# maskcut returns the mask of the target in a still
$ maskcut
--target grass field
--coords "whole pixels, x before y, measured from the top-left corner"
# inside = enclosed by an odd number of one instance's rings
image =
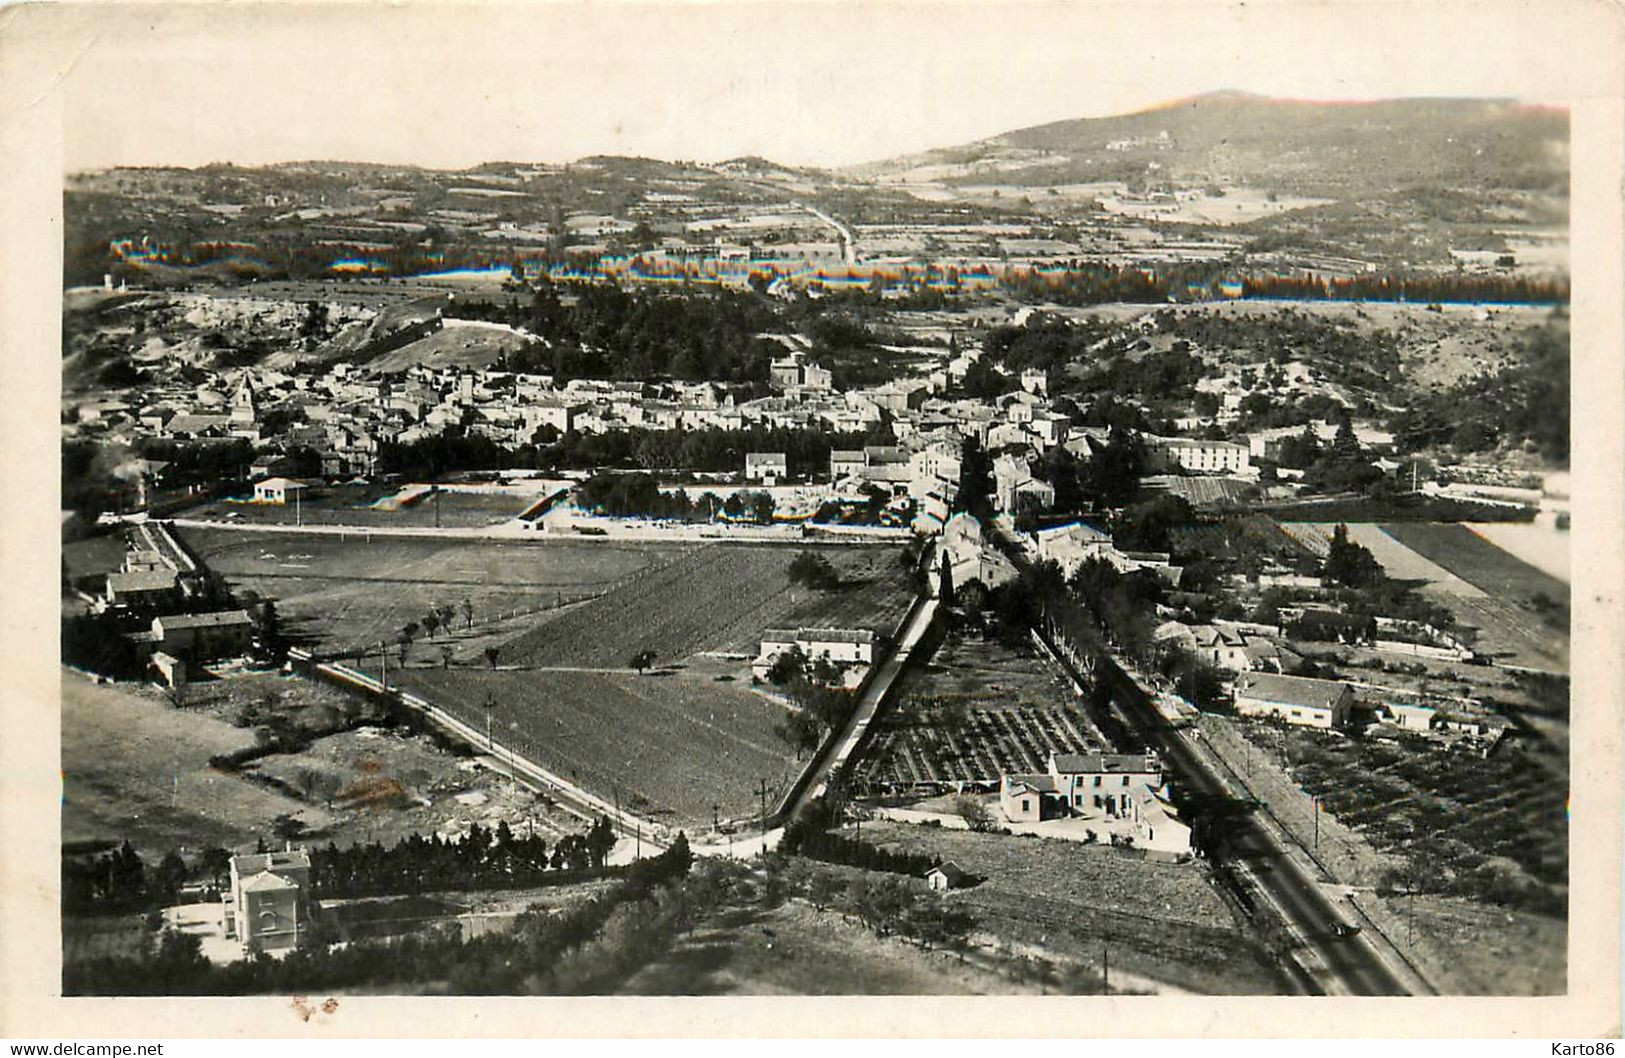
[[[913,597],[893,547],[842,547],[823,550],[842,578],[844,586],[828,592],[791,585],[787,570],[797,553],[794,548],[716,544],[684,554],[674,561],[647,569],[610,593],[512,640],[503,649],[503,663],[530,666],[626,667],[632,654],[652,649],[663,662],[707,651],[755,656],[764,628],[805,626],[859,627],[889,634],[905,613]]]
[[[1567,584],[1510,554],[1460,523],[1395,523],[1382,526],[1382,530],[1408,548],[1472,584],[1486,594],[1531,605],[1539,612],[1548,612],[1554,615],[1554,626],[1566,631],[1569,591]],[[1541,596],[1548,600],[1548,606],[1538,603]]]
[[[1459,993],[1473,995],[1562,995],[1567,991],[1567,920],[1515,911],[1459,898],[1432,895],[1416,898],[1411,908],[1402,897],[1389,900],[1391,914],[1400,921],[1413,918],[1415,932],[1429,944],[1432,960]]]
[[[485,527],[514,519],[544,493],[543,482],[530,489],[505,491],[441,491],[398,505],[390,500],[404,489],[395,485],[337,485],[316,487],[297,504],[266,504],[237,499],[216,500],[178,513],[179,517],[231,521],[244,524],[353,526],[359,528]]]
[[[1344,523],[1351,541],[1370,550],[1387,575],[1397,580],[1418,581],[1437,593],[1475,598],[1484,594],[1481,589],[1403,544],[1383,527],[1372,523]],[[1306,548],[1323,559],[1328,552],[1332,536],[1339,522],[1296,522],[1282,524],[1283,530]]]
[[[883,846],[940,856],[985,880],[957,896],[972,908],[981,928],[1010,943],[1037,944],[1057,953],[1092,962],[1109,946],[1111,966],[1186,989],[1205,993],[1254,994],[1278,991],[1274,973],[1214,887],[1200,863],[1174,864],[1149,860],[1108,847],[881,822],[865,822],[862,838]]]
[[[306,806],[295,799],[208,768],[208,757],[254,744],[254,733],[214,718],[171,708],[154,690],[94,684],[74,673],[62,673],[61,751],[63,776],[62,840],[129,839],[143,854],[159,856],[176,847],[235,846],[266,832],[277,815],[298,812]]]
[[[874,743],[859,766],[858,779],[879,789],[905,790],[969,780],[996,781],[1006,771],[1043,771],[1050,751],[1073,752],[1096,748],[1104,743],[1075,705],[1075,700],[1066,682],[1033,649],[1019,650],[960,628],[949,632],[928,663],[905,676],[902,702],[879,721]]]
[[[394,639],[403,624],[420,619],[431,605],[457,606],[460,625],[462,600],[473,602],[476,625],[507,611],[544,607],[607,590],[630,575],[683,555],[682,546],[555,541],[531,543],[273,533],[192,528],[176,530],[189,546],[236,590],[248,589],[275,601],[288,634],[311,645],[333,649]]]
[[[833,909],[817,910],[801,901],[788,901],[768,910],[739,900],[715,911],[616,990],[627,995],[928,995],[1037,993],[1036,987],[1015,985],[1009,978],[964,962],[948,951],[927,951],[898,937],[882,938]]]
[[[709,829],[714,804],[725,819],[758,813],[757,781],[766,779],[769,807],[800,768],[786,745],[772,732],[786,712],[740,683],[678,673],[643,675],[625,672],[453,669],[408,669],[395,676],[400,684],[483,731],[489,707],[495,733],[522,755],[608,799],[618,791],[624,805],[677,826]]]
[[[1563,582],[1572,585],[1572,539],[1570,530],[1556,528],[1556,511],[1537,516],[1534,521],[1526,523],[1472,523],[1468,525],[1475,534],[1483,537],[1498,548]]]

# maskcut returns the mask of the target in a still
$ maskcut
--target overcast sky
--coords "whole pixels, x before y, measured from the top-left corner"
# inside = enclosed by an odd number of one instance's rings
[[[710,161],[751,153],[797,164],[842,165],[959,143],[1044,121],[1117,113],[1222,88],[1309,99],[1362,99],[1420,95],[1499,96],[1559,102],[1592,88],[1565,80],[1576,39],[1559,11],[1532,21],[1527,4],[1496,7],[1346,2],[1339,6],[1270,1],[1202,3],[999,3],[630,4],[240,5],[95,7],[58,22],[66,168],[329,158],[462,167],[486,160],[564,161],[599,152]]]

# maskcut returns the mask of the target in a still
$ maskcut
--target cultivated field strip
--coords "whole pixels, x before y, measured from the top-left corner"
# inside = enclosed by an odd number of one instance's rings
[[[1004,772],[1044,772],[1051,752],[1086,752],[1098,746],[1082,736],[1063,708],[1048,706],[1018,706],[1000,709],[980,708],[971,710],[962,726],[952,725],[931,712],[906,713],[879,731],[869,757],[860,767],[860,774],[867,783],[950,786],[962,782],[996,782]]]
[[[391,675],[403,686],[481,731],[489,718],[493,732],[518,753],[609,801],[618,795],[627,808],[677,826],[709,828],[714,805],[725,819],[754,815],[760,802],[756,784],[765,779],[771,805],[798,771],[798,764],[773,729],[784,719],[784,709],[738,684],[684,677],[585,671],[443,669],[423,668]]]
[[[1473,584],[1411,549],[1380,526],[1373,523],[1345,523],[1351,541],[1369,549],[1388,575],[1397,580],[1421,581],[1436,591],[1470,598],[1483,596],[1484,592]],[[1338,523],[1316,522],[1281,523],[1283,529],[1319,557],[1324,558],[1329,549],[1331,537]]]
[[[1523,600],[1539,592],[1566,606],[1569,598],[1569,585],[1519,559],[1461,524],[1397,523],[1382,526],[1383,530],[1407,548],[1474,585],[1480,594],[1500,599]]]
[[[634,654],[651,649],[659,659],[673,661],[706,651],[755,655],[763,629],[798,624],[869,628],[886,633],[906,609],[912,595],[900,575],[826,593],[790,585],[787,571],[797,552],[784,547],[717,544],[690,551],[674,561],[646,569],[601,598],[508,642],[503,651],[505,664],[547,667],[566,665],[593,668],[625,668]],[[845,548],[830,551],[828,556],[841,575],[878,555],[895,566],[895,549]]]
[[[431,606],[473,604],[476,625],[503,613],[546,606],[608,590],[649,566],[678,559],[689,550],[682,547],[627,546],[597,542],[508,543],[432,539],[264,533],[189,528],[182,531],[187,544],[236,591],[251,590],[275,601],[287,631],[323,654],[364,643],[393,642],[403,624],[420,620]]]

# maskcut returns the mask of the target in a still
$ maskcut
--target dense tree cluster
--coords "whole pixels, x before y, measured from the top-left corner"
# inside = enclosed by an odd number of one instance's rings
[[[1111,533],[1115,546],[1124,551],[1163,553],[1172,551],[1174,531],[1194,523],[1195,517],[1189,502],[1179,496],[1165,494],[1140,502],[1131,504],[1116,513],[1111,520]]]
[[[385,441],[378,446],[377,465],[380,472],[421,479],[432,479],[450,472],[466,470],[497,470],[535,465],[533,460],[526,460],[524,453],[511,450],[485,436],[465,434],[459,427],[448,427],[440,433],[403,444]]]
[[[1005,274],[1003,285],[1020,299],[1074,306],[1113,303],[1158,303],[1168,301],[1171,294],[1188,291],[1193,283],[1205,286],[1214,274],[1211,266],[1196,265],[1156,272],[1130,265],[1121,266],[1073,259],[1058,268],[1032,269]]]
[[[796,752],[798,757],[815,750],[829,733],[840,729],[850,717],[857,704],[854,694],[840,685],[841,669],[825,658],[810,661],[795,647],[777,658],[768,679],[783,687],[796,708],[775,729],[776,735]]]
[[[1188,650],[1176,647],[1160,650],[1155,667],[1159,674],[1173,681],[1175,693],[1204,711],[1222,710],[1227,702],[1223,671],[1205,662]]]
[[[938,864],[936,858],[924,855],[893,852],[854,838],[849,838],[812,823],[799,821],[787,827],[780,848],[785,853],[868,870],[902,874],[919,877]]]
[[[770,492],[745,490],[733,492],[724,497],[709,491],[692,500],[684,489],[661,490],[654,477],[645,473],[599,473],[582,484],[578,493],[580,506],[598,513],[618,517],[640,517],[704,522],[723,517],[732,520],[748,520],[765,524],[771,521],[777,504]]]
[[[962,443],[960,458],[960,477],[954,503],[954,510],[967,512],[979,520],[991,519],[993,513],[992,494],[994,485],[992,459],[974,436],[967,436]]]
[[[749,452],[784,452],[791,477],[806,477],[828,472],[830,451],[836,448],[857,449],[868,445],[893,443],[894,437],[885,423],[867,433],[841,433],[812,429],[749,428],[745,429],[656,430],[638,429],[600,433],[561,433],[544,426],[530,445],[507,447],[480,435],[466,435],[461,427],[449,427],[436,435],[404,445],[386,442],[379,446],[379,470],[419,479],[465,470],[634,468],[655,471],[709,473],[740,472]]]
[[[828,558],[815,551],[800,551],[792,561],[788,569],[788,576],[792,584],[801,584],[820,591],[828,591],[841,587],[840,575]]]
[[[1089,559],[1079,565],[1068,582],[1075,600],[1105,634],[1109,641],[1133,656],[1145,656],[1149,652],[1156,621],[1156,606],[1164,596],[1163,587],[1155,575],[1144,570],[1121,574],[1105,559]]]
[[[1092,317],[1075,321],[1036,311],[1023,325],[998,325],[989,329],[983,339],[983,349],[987,357],[1015,372],[1036,368],[1048,372],[1070,363],[1081,361],[1098,345],[1118,333],[1113,325]]]
[[[64,616],[61,623],[61,659],[65,663],[84,670],[117,679],[139,679],[145,674],[146,664],[134,645],[125,635],[121,618],[111,610],[100,614],[72,614]]]
[[[1122,356],[1106,360],[1084,372],[1070,374],[1060,389],[1076,397],[1110,395],[1162,402],[1190,401],[1194,396],[1196,383],[1208,375],[1208,369],[1202,360],[1186,351],[1170,350],[1161,352],[1150,352],[1134,358]]]
[[[635,465],[647,469],[737,473],[743,469],[746,455],[753,452],[785,453],[788,474],[795,479],[828,473],[832,449],[855,449],[870,445],[894,443],[895,437],[884,421],[868,433],[831,432],[815,428],[797,429],[754,427],[738,430],[711,429],[656,431],[635,431],[630,457]]]
[[[958,395],[977,401],[991,402],[1003,395],[1021,388],[1015,376],[999,369],[985,357],[973,361],[966,369],[957,387]]]
[[[311,880],[315,895],[322,898],[414,893],[438,890],[525,886],[540,883],[553,872],[579,873],[604,869],[616,839],[607,818],[599,818],[585,834],[564,835],[550,850],[544,838],[534,835],[516,836],[504,820],[493,831],[473,824],[467,834],[454,841],[435,836],[410,835],[391,846],[361,843],[341,849],[332,844],[311,850]]]
[[[149,899],[149,872],[142,858],[126,840],[117,848],[89,854],[76,854],[65,848],[61,863],[62,903],[65,911],[86,911],[139,908]]]
[[[477,313],[522,327],[546,340],[547,346],[510,355],[509,369],[551,373],[559,383],[573,378],[672,379],[766,383],[768,362],[783,347],[755,336],[774,329],[776,317],[772,304],[756,296],[696,287],[679,295],[602,283],[574,284],[566,298],[554,284],[542,279],[527,306],[510,301],[506,306],[483,308],[458,307],[458,314]]]
[[[1274,299],[1387,301],[1546,304],[1567,304],[1570,296],[1569,282],[1514,275],[1412,274],[1374,273],[1345,278],[1338,277],[1265,275],[1245,277],[1242,282],[1243,296]]]
[[[1359,588],[1369,587],[1385,579],[1382,568],[1371,551],[1367,548],[1350,540],[1346,524],[1340,523],[1334,528],[1323,567],[1323,576],[1329,582],[1346,587]]]

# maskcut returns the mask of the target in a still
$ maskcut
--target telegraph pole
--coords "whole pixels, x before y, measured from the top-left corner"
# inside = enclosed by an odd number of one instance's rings
[[[1102,975],[1101,994],[1105,995],[1109,994],[1109,948],[1103,945],[1102,950]]]
[[[761,809],[761,832],[763,840],[762,850],[765,854],[765,840],[767,832],[767,818],[765,797],[767,790],[766,779],[761,777],[758,781],[758,791]]]
[[[1319,822],[1319,800],[1318,795],[1312,795],[1314,826],[1314,847],[1318,852]]]

